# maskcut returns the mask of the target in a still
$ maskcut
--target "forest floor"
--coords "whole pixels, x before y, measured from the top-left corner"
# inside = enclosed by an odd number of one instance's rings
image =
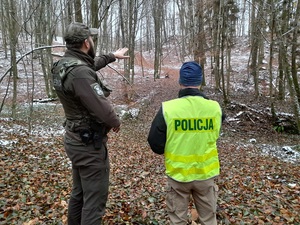
[[[213,89],[213,78],[207,73],[207,85],[203,87],[203,92],[210,98],[218,101],[227,117],[222,126],[222,131],[218,143],[221,166],[221,174],[217,181],[220,189],[219,194],[217,215],[219,224],[273,224],[278,225],[289,224],[300,225],[300,158],[298,152],[290,149],[299,145],[299,135],[275,131],[270,111],[270,98],[266,96],[265,84],[261,81],[261,96],[255,100],[251,81],[246,82],[247,78],[243,57],[239,57],[243,50],[237,52],[231,87],[230,102],[224,106],[222,93]],[[180,66],[179,59],[167,57],[162,68],[161,79],[153,79],[152,64],[148,57],[136,55],[137,68],[144,68],[137,71],[134,85],[130,86],[112,69],[106,68],[99,74],[113,89],[110,99],[115,106],[126,105],[127,109],[138,109],[139,113],[136,117],[123,119],[121,132],[109,134],[109,153],[111,166],[110,189],[104,224],[110,225],[121,224],[168,224],[165,201],[166,191],[166,180],[163,156],[155,155],[148,146],[147,137],[151,123],[162,102],[177,97],[178,89],[178,73]],[[62,134],[63,111],[58,101],[50,103],[35,103],[31,129],[29,132],[25,109],[19,113],[19,120],[13,121],[2,114],[0,118],[0,156],[1,160],[0,177],[1,194],[0,199],[0,224],[66,224],[67,203],[72,185],[70,163],[64,152]],[[277,112],[288,114],[292,111],[289,100],[274,103]],[[189,215],[192,224],[197,224],[197,215],[191,201]],[[122,73],[121,64],[117,62],[111,65],[116,70]],[[36,91],[37,98],[44,98],[42,92]]]

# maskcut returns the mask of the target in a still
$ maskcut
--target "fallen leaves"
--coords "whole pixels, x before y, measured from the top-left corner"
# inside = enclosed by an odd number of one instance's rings
[[[61,137],[52,138],[34,137],[29,136],[21,132],[13,135],[14,140],[14,144],[5,146],[1,146],[1,150],[0,154],[2,165],[0,171],[1,175],[0,220],[6,224],[40,224],[46,221],[61,221],[62,217],[66,212],[66,202],[68,197],[70,186],[70,171],[68,161],[65,156],[62,146],[62,142]]]
[[[234,144],[225,148],[221,147],[220,155],[223,171],[219,180],[220,190],[220,208],[219,217],[231,223],[235,223],[240,224],[247,221],[260,224],[296,224],[300,222],[299,214],[298,214],[300,207],[299,203],[300,199],[299,195],[300,191],[299,185],[292,188],[288,187],[288,183],[299,183],[299,166],[294,164],[285,163],[277,159],[268,157],[263,157],[255,146],[250,145],[245,148],[237,148]],[[227,151],[231,154],[226,153]]]
[[[300,224],[299,216],[300,208],[299,164],[288,163],[262,154],[255,144],[243,145],[220,138],[219,144],[221,167],[221,175],[217,181],[220,189],[217,215],[219,224]],[[66,224],[67,218],[67,204],[71,188],[71,174],[70,163],[65,154],[61,136],[42,137],[38,136],[19,135],[16,133],[10,137],[15,141],[10,145],[1,146],[0,159],[1,188],[0,207],[0,223],[29,225],[38,224]],[[166,190],[166,177],[164,173],[164,157],[152,153],[147,143],[146,138],[149,127],[149,121],[141,120],[129,120],[123,122],[122,131],[117,134],[111,133],[109,139],[109,152],[111,165],[110,190],[106,213],[103,220],[106,225],[145,224],[154,224],[163,225],[168,224],[168,219],[165,202]],[[189,214],[192,224],[199,224],[197,212],[191,203]]]

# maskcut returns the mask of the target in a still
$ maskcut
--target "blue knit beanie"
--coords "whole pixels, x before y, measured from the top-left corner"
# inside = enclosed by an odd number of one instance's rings
[[[192,62],[185,62],[182,66],[180,70],[179,84],[180,84],[184,86],[200,86],[200,85],[202,82],[202,69],[200,65],[196,62],[194,61],[190,61]]]

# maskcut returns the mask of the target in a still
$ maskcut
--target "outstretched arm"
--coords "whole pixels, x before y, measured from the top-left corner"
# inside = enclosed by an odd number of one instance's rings
[[[128,55],[124,55],[127,53],[128,49],[129,48],[121,48],[117,50],[113,53],[110,53],[106,55],[103,55],[95,57],[95,71],[97,71],[102,68],[103,68],[110,63],[114,62],[117,59],[126,59],[130,57]]]

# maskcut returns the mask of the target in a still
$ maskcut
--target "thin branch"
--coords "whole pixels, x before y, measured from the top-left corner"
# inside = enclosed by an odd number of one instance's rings
[[[108,67],[114,71],[123,78],[126,82],[137,95],[139,94],[133,89],[133,86],[126,77],[119,72],[115,69],[112,67],[108,65],[106,66]]]
[[[35,51],[46,49],[52,48],[65,47],[65,45],[55,45],[51,46],[42,46],[31,50],[20,57],[16,62],[17,65],[25,56],[26,56],[30,54]],[[13,64],[4,74],[0,79],[0,83],[2,82],[5,76],[9,73],[13,66]]]
[[[132,87],[133,87],[132,84],[130,84],[129,80],[123,75],[115,69],[112,67],[108,65],[106,66],[113,70],[119,75]]]

